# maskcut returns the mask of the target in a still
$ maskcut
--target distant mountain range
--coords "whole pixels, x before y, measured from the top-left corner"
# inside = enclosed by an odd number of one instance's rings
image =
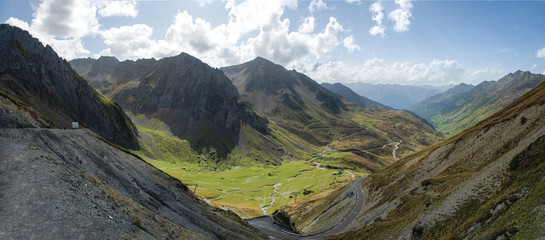
[[[403,109],[410,110],[414,105],[428,97],[438,94],[448,89],[447,86],[438,87],[428,86],[394,85],[396,84],[375,84],[363,83],[345,83],[346,86],[350,88],[359,95],[364,96],[372,100],[397,109]]]
[[[120,62],[113,57],[102,57],[98,59],[77,59],[70,62],[76,71],[107,96],[120,103],[122,107],[133,115],[159,120],[175,135],[190,141],[192,148],[200,152],[212,147],[219,157],[238,162],[239,156],[277,164],[283,159],[300,158],[312,149],[329,144],[341,150],[373,148],[396,139],[418,138],[423,141],[408,144],[404,151],[408,152],[436,141],[433,129],[411,114],[400,112],[381,112],[373,109],[386,107],[377,103],[363,111],[358,111],[356,105],[323,87],[305,75],[285,68],[259,57],[249,62],[234,66],[221,68],[221,72],[186,54],[159,60],[147,59]],[[373,165],[364,167],[375,170],[393,160],[389,154],[381,157],[374,155],[356,157]],[[401,121],[392,122],[394,115]],[[406,125],[396,125],[404,121]],[[354,134],[349,138],[342,137]]]
[[[435,130],[411,114],[401,111],[376,110],[378,108],[382,109],[386,107],[370,101],[370,108],[362,108],[325,88],[308,77],[293,70],[289,71],[283,67],[262,58],[257,58],[249,62],[234,66],[221,68],[232,81],[239,91],[243,100],[272,122],[314,145],[327,145],[337,150],[344,151],[358,149],[367,149],[381,146],[385,143],[401,139],[407,140],[420,137],[423,142],[414,142],[406,146],[408,151],[427,145],[441,137],[434,135]],[[376,162],[380,167],[388,163],[372,155],[362,154],[362,160]]]
[[[545,97],[545,82],[528,91],[528,87],[543,79],[543,75],[538,75],[519,71],[508,75],[496,82],[486,82],[466,91],[471,86],[461,86],[456,89],[462,91],[469,99],[459,99],[471,103],[511,102],[521,91],[527,91],[505,107],[457,135],[426,149],[416,153],[368,177],[362,185],[366,196],[366,202],[361,215],[352,226],[359,229],[341,234],[336,239],[538,239],[544,237],[545,221],[545,179],[543,175],[545,168]],[[483,95],[489,92],[502,95]],[[335,209],[332,205],[321,209]]]
[[[473,125],[509,104],[545,80],[545,76],[540,74],[534,74],[527,72],[518,71],[507,75],[497,81],[488,81],[480,83],[476,86],[461,84],[454,87],[443,93],[427,98],[413,107],[412,110],[421,116],[432,122],[437,129],[449,134],[454,134]]]
[[[371,100],[354,92],[353,90],[346,86],[340,83],[336,83],[332,84],[328,83],[322,83],[321,85],[325,88],[341,96],[351,102],[361,107],[370,109],[383,110],[393,110],[393,108],[377,102]]]

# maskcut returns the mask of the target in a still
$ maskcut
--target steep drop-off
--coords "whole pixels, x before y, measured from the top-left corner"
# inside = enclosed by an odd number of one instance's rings
[[[545,168],[545,82],[541,84],[516,100],[512,103],[474,126],[446,140],[405,158],[368,177],[362,186],[366,195],[366,203],[363,209],[363,213],[351,227],[356,230],[337,236],[342,239],[366,238],[371,239],[506,239],[538,239],[545,236],[545,179],[542,174]],[[526,73],[517,72],[514,76]]]

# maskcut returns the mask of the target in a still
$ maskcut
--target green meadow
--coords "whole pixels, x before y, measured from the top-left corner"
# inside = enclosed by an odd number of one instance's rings
[[[231,210],[244,218],[249,218],[259,216],[263,214],[261,207],[270,205],[273,193],[277,192],[274,196],[274,204],[265,210],[269,214],[288,204],[296,204],[297,201],[338,189],[355,179],[367,173],[362,170],[354,171],[352,166],[346,165],[344,159],[348,153],[333,153],[325,152],[325,158],[318,158],[311,162],[307,161],[313,157],[322,157],[322,152],[299,154],[296,160],[284,161],[280,164],[262,164],[254,161],[254,165],[244,164],[252,161],[245,159],[239,159],[242,155],[237,155],[237,160],[227,164],[220,163],[209,153],[198,153],[192,150],[188,142],[171,135],[161,129],[138,126],[142,150],[134,152],[140,157],[157,168],[179,180],[186,185],[200,197],[209,201],[216,206]],[[341,173],[334,167],[339,167],[352,169]],[[316,168],[316,163],[320,163],[320,168]],[[324,168],[324,166],[332,166],[332,169]]]
[[[205,173],[199,173],[194,170],[199,168],[198,164],[182,162],[174,163],[165,161],[143,158],[148,162],[168,174],[180,180],[199,196],[212,202],[217,205],[230,209],[246,219],[262,215],[261,207],[270,204],[274,192],[273,185],[277,184],[278,192],[275,196],[275,202],[271,207],[266,209],[269,214],[289,203],[304,199],[320,193],[334,190],[351,182],[352,178],[349,173],[335,174],[339,170],[316,168],[313,163],[304,160],[288,162],[275,167],[264,167],[254,166],[236,167],[223,171],[213,171]],[[351,172],[357,177],[363,175],[362,173]],[[306,189],[308,194],[303,194]]]

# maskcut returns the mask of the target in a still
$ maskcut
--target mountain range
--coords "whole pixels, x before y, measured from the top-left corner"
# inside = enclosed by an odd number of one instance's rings
[[[366,108],[360,108],[338,95],[331,92],[303,74],[287,70],[281,66],[259,57],[249,62],[216,70],[188,55],[183,53],[177,56],[159,60],[147,59],[120,62],[110,56],[97,59],[77,59],[70,62],[76,71],[107,96],[118,102],[131,115],[141,115],[148,119],[156,119],[163,123],[169,131],[180,138],[189,140],[193,149],[201,152],[208,147],[214,149],[220,158],[232,159],[249,159],[278,164],[284,159],[304,158],[306,152],[328,144],[337,150],[364,149],[374,148],[397,139],[422,139],[407,144],[400,153],[413,151],[437,140],[433,130],[413,115],[396,111],[375,110],[380,104],[374,103]],[[353,155],[357,162],[367,162],[365,168],[376,169],[394,159],[386,153],[384,157]],[[397,116],[406,125],[395,124],[390,116]],[[204,124],[195,125],[198,120]]]
[[[533,74],[529,72],[516,71],[516,72],[508,74],[497,81],[485,81],[475,86],[462,84],[456,86],[443,93],[428,98],[414,106],[411,110],[433,123],[437,129],[448,134],[454,134],[474,125],[512,102],[545,80],[545,76],[540,74]]]
[[[410,239],[539,239],[545,235],[545,201],[543,197],[545,193],[545,180],[542,173],[545,167],[545,83],[541,83],[504,108],[463,132],[403,159],[368,177],[362,187],[367,194],[366,203],[358,222],[352,225],[355,230],[340,235],[338,239],[356,239],[360,238],[383,239],[387,238]],[[519,72],[507,76],[504,80],[519,78],[529,73]]]
[[[213,207],[195,196],[186,185],[148,164],[128,149],[139,147],[135,127],[118,105],[112,102],[93,89],[62,59],[48,46],[44,47],[38,40],[31,37],[29,33],[18,28],[2,24],[0,28],[0,90],[0,202],[0,239],[95,239],[99,238],[160,239],[265,239],[264,235],[243,221],[233,213]],[[87,128],[64,130],[71,121],[86,122]]]
[[[361,107],[370,109],[383,110],[393,110],[393,108],[371,100],[363,96],[359,95],[346,86],[340,83],[336,83],[332,84],[328,83],[322,83],[321,85],[325,88],[333,92],[334,93],[338,94],[349,101]]]
[[[350,88],[359,95],[364,96],[372,100],[397,109],[402,109],[409,110],[416,104],[428,97],[435,95],[447,90],[448,86],[442,86],[438,87],[432,86],[417,86],[393,84],[373,84],[360,82],[358,83],[345,83],[346,86]]]
[[[233,213],[237,206],[222,206],[225,210],[214,207],[212,200],[196,196],[197,184],[190,188],[169,174],[180,170],[176,161],[189,161],[188,167],[200,164],[203,159],[210,164],[251,164],[244,171],[264,171],[264,179],[242,173],[232,179],[223,179],[242,167],[238,165],[220,173],[214,169],[207,176],[219,175],[216,182],[257,183],[283,174],[276,165],[300,166],[302,170],[286,177],[285,181],[252,189],[225,190],[202,187],[202,192],[220,191],[223,198],[237,191],[253,196],[266,189],[272,191],[270,206],[259,205],[263,213],[283,197],[287,203],[273,216],[263,216],[251,222],[271,236],[304,237],[297,232],[338,234],[333,239],[537,239],[545,237],[545,157],[545,84],[542,75],[519,71],[508,75],[496,82],[485,82],[476,86],[461,85],[431,99],[430,106],[450,110],[464,106],[470,116],[475,113],[487,113],[499,103],[505,106],[472,126],[441,142],[442,135],[410,111],[377,109],[382,105],[361,107],[342,96],[354,95],[348,91],[334,93],[302,74],[260,58],[239,65],[216,69],[185,53],[159,60],[147,59],[120,62],[110,57],[74,60],[70,62],[83,78],[51,49],[18,28],[2,24],[0,30],[0,183],[0,239],[17,239],[133,238],[140,239],[264,239],[268,237]],[[336,187],[336,183],[351,179],[342,170],[365,169],[367,177]],[[313,193],[316,188],[306,187],[332,177],[334,189]],[[83,129],[68,129],[72,122],[79,122]],[[318,159],[335,165],[321,169]],[[294,189],[301,178],[305,189]],[[459,96],[465,96],[453,105],[448,102]],[[276,231],[261,224],[268,220]],[[302,175],[308,172],[318,173],[317,177]],[[434,112],[425,110],[422,115],[433,116]],[[88,85],[99,87],[100,93]],[[289,229],[279,227],[283,222]],[[119,101],[119,105],[106,97]]]

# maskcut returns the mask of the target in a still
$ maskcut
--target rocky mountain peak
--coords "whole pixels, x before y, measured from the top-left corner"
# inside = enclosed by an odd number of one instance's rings
[[[0,90],[35,109],[50,125],[60,127],[70,127],[70,122],[77,122],[84,123],[91,129],[111,142],[137,150],[138,144],[135,127],[117,104],[109,100],[90,87],[85,80],[74,71],[66,60],[60,58],[50,46],[44,47],[38,39],[32,37],[28,32],[15,27],[4,24],[0,26]]]

